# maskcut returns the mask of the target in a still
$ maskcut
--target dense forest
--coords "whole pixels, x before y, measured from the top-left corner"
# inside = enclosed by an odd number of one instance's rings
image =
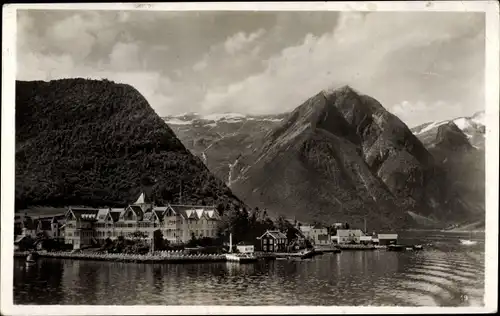
[[[143,190],[156,204],[173,203],[216,205],[224,209],[239,209],[243,204],[224,183],[212,175],[200,159],[194,156],[185,148],[172,131],[155,112],[141,94],[131,86],[105,80],[64,79],[51,81],[16,82],[16,158],[15,162],[16,176],[16,209],[37,205],[57,206],[78,205],[119,207],[135,201]]]

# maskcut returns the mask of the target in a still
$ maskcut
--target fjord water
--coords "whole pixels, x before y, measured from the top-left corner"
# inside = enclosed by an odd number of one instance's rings
[[[482,306],[484,293],[484,234],[474,233],[471,238],[478,241],[477,246],[461,246],[458,239],[471,239],[468,233],[420,232],[406,232],[401,242],[433,243],[421,252],[393,252],[384,250],[366,251],[344,251],[338,254],[326,254],[302,261],[272,261],[241,265],[231,263],[175,264],[145,264],[49,259],[41,259],[37,266],[27,267],[22,259],[14,259],[14,304],[155,305],[334,305],[417,306]]]

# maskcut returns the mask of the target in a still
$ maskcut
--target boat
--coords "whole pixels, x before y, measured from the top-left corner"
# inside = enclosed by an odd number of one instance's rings
[[[388,245],[387,248],[388,251],[402,251],[406,250],[406,247],[402,245]]]
[[[469,232],[469,239],[460,239],[460,243],[463,245],[469,246],[472,245],[476,245],[477,243],[477,241],[472,240],[472,232]]]
[[[236,253],[231,253],[224,255],[226,256],[226,260],[231,262],[246,263],[253,262],[257,261],[257,257],[251,254],[245,253],[240,254]]]
[[[423,246],[421,245],[414,245],[413,248],[413,250],[423,250]]]
[[[37,263],[37,259],[35,255],[36,254],[31,253],[27,255],[26,260],[26,265],[29,266],[35,265]]]
[[[477,241],[469,240],[460,239],[460,243],[463,245],[469,246],[472,245],[476,245],[477,243]]]
[[[314,250],[310,250],[308,251],[303,251],[300,256],[301,259],[304,259],[311,258],[316,255],[321,253]]]

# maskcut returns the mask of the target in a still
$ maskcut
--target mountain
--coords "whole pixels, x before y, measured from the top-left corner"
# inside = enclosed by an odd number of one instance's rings
[[[438,128],[443,125],[453,122],[464,134],[471,145],[479,149],[484,149],[485,141],[485,111],[475,112],[474,116],[468,117],[460,117],[453,120],[438,121],[425,123],[411,129],[414,134],[427,146],[431,145],[436,139]]]
[[[238,174],[239,170],[249,163],[245,159],[261,145],[265,135],[282,121],[286,114],[268,115],[245,115],[237,113],[226,113],[203,115],[196,113],[187,113],[178,115],[163,117],[165,121],[175,133],[186,147],[195,155],[201,158],[211,171],[220,179],[230,186]]]
[[[414,132],[422,141],[434,158],[442,173],[441,179],[444,184],[443,196],[449,210],[464,208],[468,209],[468,215],[462,219],[457,218],[455,224],[460,225],[474,221],[484,223],[485,197],[485,160],[484,137],[485,132],[484,117],[484,112],[479,112],[470,117],[463,117],[448,121],[434,122],[424,124],[414,128]]]
[[[432,190],[432,157],[420,142],[400,120],[388,112],[374,99],[357,93],[348,86],[334,91],[322,91],[297,108],[277,127],[265,135],[265,142],[252,156],[253,164],[243,169],[241,175],[232,186],[234,192],[248,203],[266,208],[275,213],[281,213],[305,221],[315,220],[324,222],[347,221],[360,224],[366,214],[369,225],[376,227],[402,227],[412,221],[408,211],[427,215],[431,213],[432,206],[426,203],[436,195],[436,190]]]
[[[182,182],[182,202],[197,204],[219,204],[238,208],[243,204],[222,181],[213,176],[201,160],[190,153],[167,125],[154,111],[142,95],[134,87],[105,80],[64,79],[47,82],[39,81],[16,81],[16,209],[32,205],[62,206],[71,204],[95,206],[120,206],[135,201],[141,190],[145,190],[156,203],[179,202]]]
[[[232,186],[233,191],[247,203],[268,209],[272,212],[294,216],[300,220],[316,220],[330,223],[334,221],[348,221],[360,227],[365,214],[371,226],[378,228],[392,228],[418,224],[437,225],[465,218],[471,214],[468,205],[450,202],[451,198],[456,196],[455,188],[448,188],[448,181],[452,181],[454,177],[446,177],[448,170],[436,161],[435,157],[401,120],[389,112],[375,99],[361,94],[346,86],[333,91],[322,91],[295,109],[280,125],[265,135],[263,145],[250,156],[253,164],[243,169],[241,175]],[[453,137],[453,131],[444,130],[439,136],[439,146],[466,146]]]

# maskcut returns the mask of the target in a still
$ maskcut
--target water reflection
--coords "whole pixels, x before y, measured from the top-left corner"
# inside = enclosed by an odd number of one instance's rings
[[[339,254],[325,254],[309,260],[297,261],[260,261],[254,264],[221,263],[179,264],[145,264],[42,259],[36,266],[26,267],[23,260],[15,258],[14,281],[14,299],[16,304],[112,304],[209,305],[396,305],[414,306],[419,305],[457,306],[462,305],[482,305],[484,290],[484,251],[463,249],[449,251],[433,250],[401,253],[382,250],[370,251],[345,251]],[[468,301],[462,300],[467,295]]]

